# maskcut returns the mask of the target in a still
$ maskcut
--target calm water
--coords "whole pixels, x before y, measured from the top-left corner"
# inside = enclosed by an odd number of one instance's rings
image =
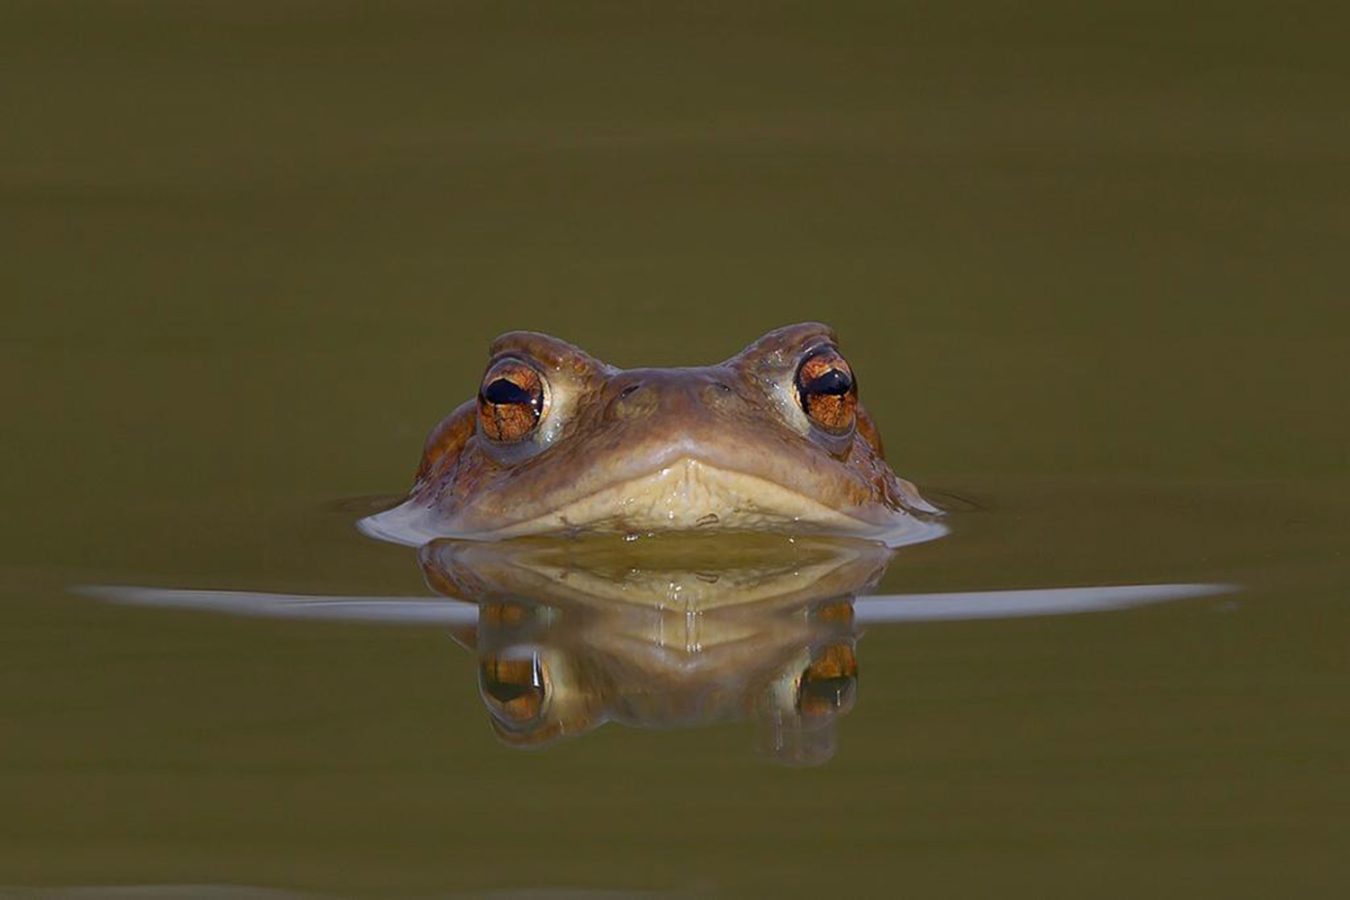
[[[238,885],[314,894],[429,897],[516,889],[754,895],[1334,897],[1350,889],[1345,821],[1350,814],[1350,559],[1350,326],[1344,250],[1350,237],[1350,76],[1339,29],[1317,7],[1046,6],[787,8],[772,15],[588,6],[567,16],[481,6],[11,4],[0,9],[0,194],[4,539],[0,549],[0,886],[44,897],[75,886]],[[777,766],[763,724],[731,698],[703,721],[648,668],[613,683],[650,685],[647,708],[529,753],[498,740],[480,692],[484,647],[503,649],[498,702],[529,704],[522,641],[570,656],[617,633],[566,617],[538,633],[505,613],[476,650],[460,624],[265,618],[101,602],[71,589],[92,584],[363,597],[429,595],[417,551],[364,539],[353,522],[406,487],[426,428],[474,390],[491,337],[518,326],[560,334],[619,366],[700,363],[727,357],[770,326],[816,318],[836,326],[897,469],[950,509],[950,536],[900,551],[876,589],[893,595],[1143,583],[1228,583],[1242,591],[1072,616],[891,623],[837,619],[778,633],[759,658],[819,666],[821,709],[835,703],[831,752]],[[652,622],[619,631],[649,648]]]

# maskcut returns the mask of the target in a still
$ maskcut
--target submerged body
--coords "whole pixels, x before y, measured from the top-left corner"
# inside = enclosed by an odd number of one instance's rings
[[[438,537],[488,539],[585,530],[634,534],[687,529],[782,530],[873,536],[893,545],[936,537],[943,529],[926,518],[938,511],[886,464],[878,431],[857,399],[857,383],[829,327],[809,322],[772,331],[726,362],[707,367],[619,370],[554,337],[514,331],[497,339],[477,398],[458,407],[429,436],[410,496],[399,506],[362,521],[365,532],[402,543],[419,544]]]

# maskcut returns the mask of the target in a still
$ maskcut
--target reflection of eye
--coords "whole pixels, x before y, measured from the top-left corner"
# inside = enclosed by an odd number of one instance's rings
[[[479,422],[482,432],[491,440],[507,442],[520,440],[532,432],[543,414],[546,398],[543,378],[536,369],[518,360],[506,359],[494,364],[484,376],[478,399]]]
[[[813,422],[824,430],[837,434],[848,433],[854,426],[857,397],[856,383],[848,364],[835,348],[827,346],[819,349],[808,355],[798,368],[795,381],[799,402],[803,410]]]
[[[486,658],[480,664],[480,684],[483,697],[494,717],[507,726],[524,726],[536,720],[542,715],[549,693],[548,681],[542,664],[536,654],[526,659]]]
[[[847,644],[837,644],[829,647],[813,659],[809,666],[802,673],[798,687],[797,706],[798,712],[805,716],[828,715],[852,705],[857,679],[857,663],[852,647]]]

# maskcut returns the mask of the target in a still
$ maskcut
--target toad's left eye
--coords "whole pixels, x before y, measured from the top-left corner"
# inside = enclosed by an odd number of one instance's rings
[[[492,366],[484,377],[478,398],[479,420],[482,432],[493,441],[504,442],[519,441],[534,431],[545,409],[547,398],[545,383],[539,372],[528,364],[514,359],[504,359]]]
[[[836,434],[845,434],[854,427],[857,402],[857,387],[849,365],[834,347],[823,347],[809,354],[797,370],[795,382],[799,403],[812,422],[826,431]]]

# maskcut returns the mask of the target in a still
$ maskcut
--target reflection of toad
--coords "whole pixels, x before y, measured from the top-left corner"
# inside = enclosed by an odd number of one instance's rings
[[[872,536],[893,546],[933,538],[943,530],[926,518],[937,511],[885,463],[879,431],[858,401],[856,379],[830,328],[810,322],[774,330],[722,364],[695,368],[618,370],[553,337],[516,331],[495,340],[477,398],[460,406],[430,433],[410,496],[399,506],[363,520],[363,529],[378,537],[415,545],[437,537],[483,539],[575,531],[635,533],[692,530],[761,530]]]
[[[853,706],[857,682],[856,632],[851,602],[854,593],[875,585],[891,552],[873,543],[843,539],[742,535],[734,537],[677,536],[624,545],[616,540],[475,542],[439,541],[424,547],[420,556],[428,582],[437,591],[479,604],[477,624],[456,629],[456,639],[477,654],[480,694],[498,737],[511,746],[540,747],[613,721],[635,727],[689,727],[750,717],[762,723],[764,749],[782,762],[821,763],[833,754],[836,720]]]

